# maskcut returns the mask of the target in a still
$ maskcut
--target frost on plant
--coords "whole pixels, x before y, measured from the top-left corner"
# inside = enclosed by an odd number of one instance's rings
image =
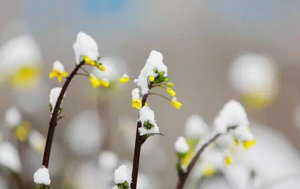
[[[43,166],[43,167],[40,168],[35,172],[33,177],[34,181],[37,185],[37,189],[44,188],[47,186],[49,186],[51,182],[49,174],[49,170]]]
[[[130,181],[130,177],[128,175],[127,167],[126,165],[122,165],[114,171],[114,182],[117,188],[118,189],[129,189],[130,187],[129,185]]]

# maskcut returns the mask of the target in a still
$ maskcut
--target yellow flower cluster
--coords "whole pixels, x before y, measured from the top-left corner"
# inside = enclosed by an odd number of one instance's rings
[[[88,56],[84,56],[83,59],[85,62],[87,64],[91,66],[95,66],[96,67],[100,70],[104,72],[105,70],[106,72],[106,69],[103,65],[103,64],[90,59]]]
[[[102,79],[98,79],[95,75],[91,74],[90,73],[90,77],[89,75],[90,82],[94,88],[98,88],[99,86],[108,87],[110,86],[110,83],[106,80]]]

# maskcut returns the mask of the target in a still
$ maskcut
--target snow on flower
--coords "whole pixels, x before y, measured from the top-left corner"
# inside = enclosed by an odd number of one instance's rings
[[[139,88],[135,88],[134,90],[133,88],[131,95],[132,93],[132,107],[138,109],[140,109],[142,106],[142,100],[140,98],[140,92]]]
[[[46,186],[50,185],[51,182],[48,169],[47,168],[43,166],[44,167],[39,168],[34,174],[33,179],[34,177],[34,182],[37,184],[48,185]]]
[[[192,115],[187,119],[184,132],[186,137],[190,137],[195,138],[203,137],[209,130],[209,129],[206,123],[201,116],[200,116],[196,114],[194,115]]]
[[[16,107],[11,107],[6,111],[4,121],[6,124],[8,126],[13,128],[17,126],[21,123],[22,119],[21,115],[19,111]]]
[[[114,172],[114,180],[115,184],[123,184],[125,182],[129,182],[128,171],[127,172],[127,167],[126,165],[122,165],[118,167]]]
[[[18,174],[21,170],[21,164],[19,155],[16,148],[11,144],[7,142],[4,142],[0,144],[0,165],[1,165],[10,169],[13,171],[18,172]]]
[[[214,123],[216,131],[220,133],[224,133],[228,131],[226,130],[231,127],[247,126],[250,124],[249,123],[244,107],[238,102],[234,100],[229,100],[231,101],[227,102],[221,110],[216,118]]]
[[[68,76],[68,74],[66,71],[65,73],[64,66],[60,61],[55,61],[53,64],[53,69],[51,73],[49,75],[50,80],[52,78],[57,77],[59,83],[61,82],[62,78],[64,78]]]
[[[82,57],[85,56],[94,61],[97,61],[99,57],[98,48],[98,46],[94,39],[89,35],[83,32],[79,32],[77,36],[76,42],[74,43],[73,48],[74,50],[76,63],[79,64]]]
[[[100,168],[101,168],[107,171],[111,171],[111,170],[115,169],[119,161],[119,160],[116,154],[111,151],[106,150],[106,151],[101,152],[100,156],[99,157],[99,164]]]
[[[126,83],[130,81],[130,77],[126,74],[123,74],[121,78],[119,78],[119,82],[124,83]]]
[[[165,64],[163,62],[163,56],[160,52],[153,50],[152,50],[147,60],[145,65],[141,71],[139,77],[135,81],[140,88],[141,88],[141,92],[143,95],[149,92],[149,83],[148,79],[150,76],[155,78],[161,72],[163,72],[163,76],[166,77],[167,77],[167,68]]]
[[[139,128],[139,131],[141,136],[147,134],[157,134],[159,133],[159,129],[155,120],[155,116],[153,111],[151,110],[149,106],[145,106],[141,108],[139,114],[139,121],[141,121],[142,127]]]
[[[188,144],[187,143],[185,138],[181,136],[180,138],[179,136],[175,143],[174,148],[175,146],[175,151],[178,153],[182,154],[186,154],[188,152],[189,148]]]
[[[52,107],[52,111],[53,111],[57,102],[59,96],[62,89],[63,88],[57,87],[52,89],[51,89],[49,97],[51,106]]]

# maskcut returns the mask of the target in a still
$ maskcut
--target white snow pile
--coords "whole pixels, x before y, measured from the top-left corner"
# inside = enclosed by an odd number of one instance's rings
[[[135,88],[134,90],[133,88],[131,95],[132,93],[132,97],[133,101],[135,99],[140,99],[140,97],[139,92],[140,92],[139,88]]]
[[[52,107],[52,111],[53,111],[57,102],[57,100],[59,96],[62,89],[63,88],[57,87],[52,89],[51,89],[49,97],[50,103]]]
[[[51,182],[48,169],[47,168],[43,166],[44,167],[39,168],[34,174],[33,179],[34,177],[34,181],[36,184],[49,185],[50,185]]]
[[[128,175],[127,167],[126,165],[122,165],[118,167],[114,172],[114,180],[115,184],[122,184],[127,181],[129,183],[130,183]]]
[[[175,151],[178,153],[182,154],[186,154],[188,152],[189,148],[188,144],[187,143],[185,138],[181,136],[176,140],[174,147],[175,147]]]
[[[141,121],[142,125],[143,126],[139,128],[139,131],[141,136],[147,134],[157,134],[159,133],[159,129],[155,120],[155,116],[153,111],[151,110],[149,106],[145,106],[141,108],[139,112],[139,120]],[[150,129],[145,128],[144,125],[144,124],[148,122],[154,126]]]
[[[60,61],[56,60],[53,64],[53,69],[54,69],[60,72],[64,72],[65,71],[64,66]]]
[[[74,50],[76,63],[79,64],[82,57],[83,56],[87,56],[92,60],[96,61],[99,57],[98,48],[98,46],[94,39],[89,35],[83,32],[79,32],[77,36],[76,42],[74,43],[73,48]]]
[[[157,70],[159,72],[164,72],[164,77],[167,77],[167,67],[163,62],[163,56],[160,52],[153,50],[152,50],[147,60],[145,65],[141,71],[139,76],[137,80],[136,78],[135,81],[140,88],[141,88],[141,92],[143,95],[148,93],[149,92],[148,81],[149,76],[153,76],[155,77],[159,74],[154,71]]]

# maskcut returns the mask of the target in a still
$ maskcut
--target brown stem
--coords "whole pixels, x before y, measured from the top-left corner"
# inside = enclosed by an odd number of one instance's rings
[[[137,185],[138,174],[139,166],[140,154],[142,145],[144,142],[144,140],[142,140],[140,135],[139,133],[139,129],[142,125],[142,124],[139,120],[137,123],[136,133],[135,146],[134,152],[133,163],[132,176],[131,189],[136,189]],[[142,99],[142,108],[145,105],[148,97],[148,93],[144,95]],[[150,85],[149,89],[151,87]]]
[[[179,177],[178,182],[176,188],[177,189],[183,189],[187,179],[192,170],[200,156],[205,149],[218,138],[222,135],[219,133],[217,133],[212,137],[204,144],[201,147],[196,154],[192,159],[185,172],[179,172],[178,177]]]
[[[53,141],[54,131],[57,124],[57,121],[61,104],[66,91],[71,81],[81,67],[82,66],[84,65],[84,60],[77,65],[76,66],[72,72],[67,78],[63,86],[59,96],[57,100],[57,102],[54,108],[51,119],[49,123],[49,127],[47,137],[44,153],[42,165],[48,168],[49,164],[51,149],[52,143]]]

